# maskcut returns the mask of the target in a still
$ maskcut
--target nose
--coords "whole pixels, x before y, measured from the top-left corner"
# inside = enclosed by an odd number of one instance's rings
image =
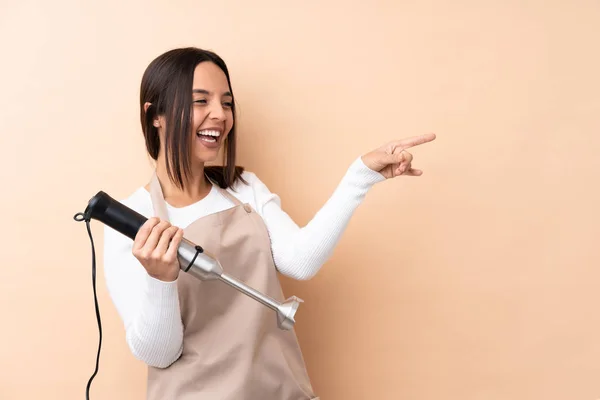
[[[214,120],[223,121],[226,119],[226,114],[223,105],[218,102],[212,102],[212,104],[209,113],[209,117]]]

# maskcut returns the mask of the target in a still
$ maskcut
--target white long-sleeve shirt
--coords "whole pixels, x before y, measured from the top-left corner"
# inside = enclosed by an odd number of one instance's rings
[[[236,183],[234,190],[226,189],[243,203],[249,203],[264,220],[271,239],[272,252],[276,267],[283,275],[300,280],[307,280],[314,276],[331,255],[353,213],[363,200],[369,190],[375,183],[386,180],[381,174],[368,168],[359,156],[350,166],[332,195],[306,226],[299,227],[282,208],[279,196],[271,192],[254,173],[246,171],[242,174],[248,184]],[[183,331],[177,287],[177,281],[166,282],[150,277],[142,265],[132,254],[132,240],[109,227],[104,227],[104,271],[108,292],[124,324],[127,343],[134,356],[148,365],[163,368],[168,366],[180,356],[183,346]],[[171,207],[167,202],[167,211],[171,224],[183,228],[203,216],[231,208],[233,204],[214,188],[207,196],[196,203],[180,208]],[[120,202],[148,218],[154,215],[150,194],[143,186]]]

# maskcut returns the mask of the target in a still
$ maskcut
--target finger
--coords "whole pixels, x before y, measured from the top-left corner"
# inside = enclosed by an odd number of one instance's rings
[[[180,227],[174,235],[172,240],[170,241],[168,249],[164,255],[170,259],[174,259],[176,255],[179,245],[183,237],[183,233],[185,232]]]
[[[177,232],[178,228],[174,226],[171,226],[163,232],[156,247],[155,251],[160,255],[161,255],[165,254],[168,248],[170,242],[172,238],[175,234]]]
[[[400,163],[406,165],[411,163],[413,159],[413,155],[405,150],[403,149],[399,152],[400,158],[399,164]]]
[[[399,163],[401,164],[395,164],[392,169],[392,173],[394,176],[398,176],[403,174],[409,167],[409,164],[403,163]]]
[[[426,134],[407,138],[399,140],[394,142],[394,145],[403,149],[412,147],[429,142],[433,141],[436,137],[436,135],[432,133]]]
[[[154,251],[163,232],[163,231],[171,226],[168,221],[162,221],[152,229],[152,231],[148,237],[144,246],[148,251]]]
[[[399,153],[397,153],[398,157],[397,163],[394,163],[393,168],[396,174],[401,174],[409,169],[413,158],[412,154],[409,153],[403,150]]]
[[[412,161],[412,155],[402,149],[396,149],[393,153],[388,155],[384,157],[386,164],[394,164],[394,168],[397,168],[400,164],[404,164],[408,163]]]
[[[147,220],[140,228],[137,233],[134,239],[133,250],[136,251],[140,249],[145,245],[146,241],[152,230],[160,221],[160,219],[156,217],[152,217]]]
[[[414,169],[412,168],[408,170],[404,175],[411,176],[421,176],[423,173],[423,171],[418,169]]]

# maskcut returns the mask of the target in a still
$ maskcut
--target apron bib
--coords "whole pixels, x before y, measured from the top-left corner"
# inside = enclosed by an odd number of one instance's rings
[[[244,294],[220,281],[202,281],[182,271],[178,279],[178,291],[184,332],[182,356],[166,369],[148,367],[147,400],[319,400],[313,392],[299,345],[294,330],[283,331],[277,327],[275,312]],[[203,247],[220,261],[225,272],[280,302],[285,301],[272,256],[268,232],[263,220],[248,204],[243,204],[227,191],[215,186],[222,195],[232,202],[232,208],[199,218],[183,230],[185,238]],[[149,187],[155,216],[168,221],[167,206],[155,171]]]

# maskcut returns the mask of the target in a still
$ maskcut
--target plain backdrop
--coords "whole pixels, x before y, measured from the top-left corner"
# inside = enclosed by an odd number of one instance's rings
[[[297,314],[297,331],[316,392],[325,400],[394,399],[429,400],[592,400],[600,397],[600,211],[600,51],[600,3],[591,0],[385,1],[104,1],[100,2],[3,0],[0,4],[0,150],[2,236],[0,294],[0,399],[84,399],[86,383],[94,368],[98,338],[91,283],[91,247],[85,225],[72,219],[100,189],[121,200],[149,180],[152,165],[146,155],[139,123],[138,92],[142,73],[152,59],[172,47],[197,46],[217,51],[229,65],[239,110],[240,162],[282,197],[283,208],[301,225],[306,224],[330,196],[352,160],[388,141],[429,132],[437,133],[437,141],[413,149],[414,166],[425,171],[421,178],[402,177],[376,185],[356,212],[333,255],[315,278],[304,283],[283,279],[286,295],[296,295],[306,300]],[[102,272],[102,225],[92,224],[98,259],[98,293],[104,336],[99,373],[92,387],[92,399],[144,399],[146,368],[129,353],[120,319],[107,295]]]

